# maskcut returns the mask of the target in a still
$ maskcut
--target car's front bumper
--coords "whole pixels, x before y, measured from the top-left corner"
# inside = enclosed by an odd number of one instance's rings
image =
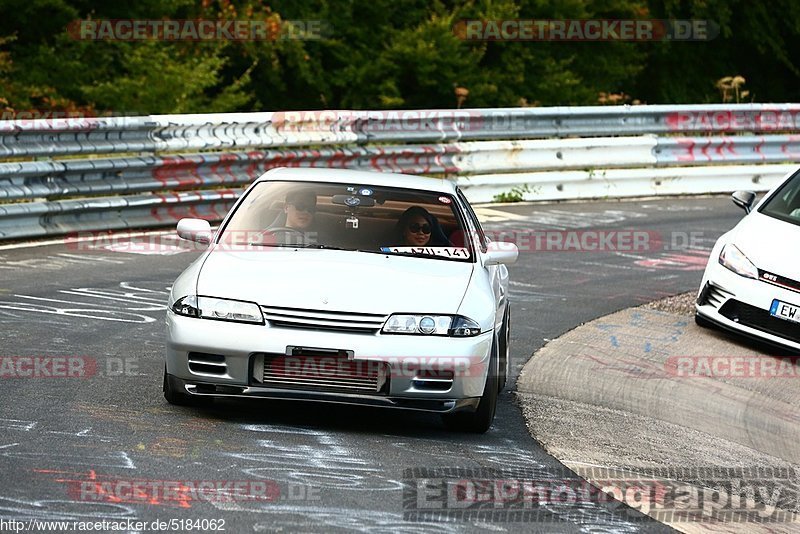
[[[696,311],[699,316],[724,328],[768,343],[774,346],[800,352],[800,325],[768,315],[774,299],[800,306],[800,293],[759,280],[740,276],[721,265],[713,254],[703,278],[696,305]]]
[[[191,395],[225,397],[254,397],[320,401],[378,406],[440,412],[474,409],[483,393],[494,332],[463,338],[369,334],[253,325],[185,317],[168,310],[166,365],[168,378],[178,391]],[[387,369],[385,387],[373,393],[339,391],[323,387],[275,387],[274,383],[267,386],[259,382],[258,364],[260,358],[287,354],[291,347],[335,350],[347,352],[352,362],[378,362]],[[419,374],[432,369],[437,371],[452,370],[452,380],[446,389],[428,389]],[[214,373],[208,373],[189,363],[190,352],[223,356],[223,363],[208,367]]]
[[[195,397],[228,398],[254,398],[284,400],[322,402],[340,404],[366,406],[441,413],[448,413],[462,411],[475,411],[481,398],[444,399],[428,398],[398,397],[301,390],[294,390],[254,386],[235,386],[181,379],[171,375],[167,375],[171,388],[175,391]]]

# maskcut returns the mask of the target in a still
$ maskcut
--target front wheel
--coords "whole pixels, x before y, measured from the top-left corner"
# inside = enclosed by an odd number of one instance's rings
[[[499,365],[498,392],[502,392],[506,385],[510,369],[510,339],[511,315],[510,304],[507,304],[505,310],[502,326],[500,334]]]
[[[459,412],[451,414],[442,414],[442,420],[447,428],[454,431],[476,433],[485,433],[491,427],[496,411],[499,385],[498,378],[499,371],[498,366],[497,343],[493,342],[485,386],[477,410],[473,412]]]

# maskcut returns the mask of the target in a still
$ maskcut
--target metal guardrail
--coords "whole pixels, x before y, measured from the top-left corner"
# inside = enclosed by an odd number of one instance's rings
[[[472,203],[492,202],[497,195],[516,190],[520,198],[547,201],[570,199],[599,199],[675,195],[726,193],[736,190],[766,191],[778,183],[788,172],[797,170],[797,164],[781,164],[777,165],[723,165],[684,167],[584,170],[551,172],[476,175],[459,179],[459,184]]]
[[[268,169],[281,166],[334,167],[455,176],[471,200],[484,202],[511,190],[519,199],[544,200],[727,191],[738,187],[765,190],[791,168],[787,163],[800,161],[800,105],[728,105],[481,109],[477,110],[341,111],[289,112],[8,121],[0,121],[0,159],[11,159],[0,164],[0,239],[15,239],[80,231],[161,226],[193,213],[218,221],[245,185]],[[58,156],[71,157],[34,162],[24,159]]]
[[[422,174],[484,175],[494,173],[563,170],[685,165],[689,163],[777,163],[800,160],[800,135],[670,138],[647,135],[634,137],[590,138],[554,140],[494,141],[443,144],[280,151],[220,152],[173,156],[153,156],[0,163],[0,200],[17,200],[150,192],[246,184],[270,168],[285,166],[343,168]]]
[[[151,156],[8,163],[0,163],[0,200],[15,200],[108,194],[124,194],[221,186],[244,185],[271,168],[287,166],[348,168],[417,174],[453,174],[459,172],[452,159],[458,147],[446,145],[410,145],[393,147],[360,147],[316,150],[263,151],[224,153],[219,152],[173,156]]]
[[[183,217],[195,217],[210,220],[221,220],[244,189],[181,192],[165,194],[125,196],[51,202],[23,203],[0,205],[0,239],[17,239],[69,234],[74,232],[155,227],[172,225]]]
[[[163,115],[75,119],[47,119],[20,121],[0,121],[0,158],[132,152],[150,153],[223,149],[236,149],[382,143],[433,143],[450,141],[547,138],[554,137],[689,133],[719,134],[748,132],[766,133],[800,130],[800,104],[755,104],[727,105],[677,106],[607,106],[449,110],[327,111],[246,113],[194,115]]]

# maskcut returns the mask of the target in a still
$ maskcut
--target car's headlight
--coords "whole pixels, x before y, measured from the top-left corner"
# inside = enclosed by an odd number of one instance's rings
[[[382,329],[383,334],[406,334],[465,337],[478,335],[481,330],[479,324],[473,320],[462,316],[444,315],[402,314],[393,314],[386,322]]]
[[[719,258],[719,263],[725,267],[739,275],[750,278],[758,279],[758,270],[748,258],[735,245],[728,243],[723,248]]]
[[[216,298],[190,295],[177,300],[171,307],[175,313],[186,316],[229,321],[259,324],[264,324],[263,314],[257,304],[249,302]]]

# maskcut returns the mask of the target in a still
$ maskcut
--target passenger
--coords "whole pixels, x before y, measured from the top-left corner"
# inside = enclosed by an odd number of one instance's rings
[[[413,206],[404,211],[398,221],[396,227],[399,242],[404,246],[418,247],[433,246],[451,246],[440,227],[436,218],[425,209],[419,206]]]

